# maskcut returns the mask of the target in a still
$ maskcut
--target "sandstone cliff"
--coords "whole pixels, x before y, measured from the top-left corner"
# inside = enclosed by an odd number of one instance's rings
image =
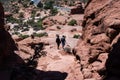
[[[1,3],[0,4],[0,67],[3,67],[4,66],[3,63],[6,65],[5,60],[6,62],[5,58],[6,60],[9,56],[10,58],[10,55],[13,55],[14,51],[18,49],[17,48],[14,41],[9,33],[5,30],[4,23],[4,10]]]
[[[119,37],[120,27],[120,10],[119,5],[120,7],[120,1],[118,0],[90,0],[87,5],[85,10],[85,14],[83,24],[84,29],[82,39],[83,37],[83,41],[80,41],[81,44],[78,43],[78,52],[76,52],[80,55],[81,59],[81,65],[83,66],[82,71],[85,79],[86,78],[96,78],[96,79],[100,78],[100,75],[98,73],[101,69],[105,69],[104,68],[108,53],[109,53],[108,59],[106,64],[107,66],[107,72],[108,72],[114,75],[118,75],[119,73],[119,69],[115,67],[118,63],[119,64],[120,59],[119,54],[120,56],[120,51],[119,51],[117,46],[113,46],[113,45],[117,41]],[[84,74],[84,69],[86,69],[90,70],[90,74],[86,76]],[[112,45],[113,47],[112,51],[111,49]],[[115,44],[119,44],[119,42]],[[116,56],[115,54],[116,52]],[[116,48],[118,49],[115,49]],[[110,66],[111,65],[113,66]],[[109,67],[111,68],[108,68]]]

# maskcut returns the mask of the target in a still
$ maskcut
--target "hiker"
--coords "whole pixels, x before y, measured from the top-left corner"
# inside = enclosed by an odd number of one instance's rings
[[[66,42],[64,34],[61,39],[62,45],[63,50]]]
[[[56,37],[57,48],[59,49],[59,48],[61,41],[58,34],[57,36],[56,34],[57,39]]]

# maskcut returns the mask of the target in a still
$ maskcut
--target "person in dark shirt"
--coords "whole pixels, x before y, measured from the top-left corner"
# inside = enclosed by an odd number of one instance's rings
[[[56,34],[56,41],[58,50],[61,42],[61,41],[58,34],[57,36]]]
[[[61,39],[62,45],[63,50],[66,43],[65,36],[63,35]]]

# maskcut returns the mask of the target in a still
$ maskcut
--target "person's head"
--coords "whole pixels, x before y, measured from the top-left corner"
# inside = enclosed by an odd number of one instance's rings
[[[56,34],[56,37],[59,38],[59,36],[60,35]]]
[[[66,36],[64,35],[61,37],[66,38]]]

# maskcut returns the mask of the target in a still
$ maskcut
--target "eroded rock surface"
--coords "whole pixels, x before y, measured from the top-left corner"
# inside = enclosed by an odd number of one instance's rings
[[[120,17],[119,19],[120,13],[120,8],[117,6],[120,6],[120,1],[118,0],[90,0],[86,6],[84,19],[83,24],[84,29],[83,36],[83,41],[80,41],[81,44],[78,43],[78,52],[76,52],[80,55],[81,59],[81,63],[83,67],[83,69],[82,71],[87,68],[91,70],[91,74],[93,74],[95,75],[89,78],[92,78],[99,79],[100,77],[97,73],[102,70],[104,70],[105,66],[106,59],[107,59],[106,68],[107,68],[107,73],[109,73],[113,76],[114,75],[118,75],[120,70],[120,69],[116,68],[118,66],[120,60],[118,47],[113,46],[114,43],[116,42],[116,45],[119,45],[119,41],[117,41],[119,39],[120,25]],[[117,80],[113,78],[109,80]],[[113,47],[113,49],[112,50],[109,48]],[[108,60],[107,58],[107,54],[108,56]],[[113,66],[109,66],[111,65],[115,65]],[[115,66],[116,65],[116,67]]]

